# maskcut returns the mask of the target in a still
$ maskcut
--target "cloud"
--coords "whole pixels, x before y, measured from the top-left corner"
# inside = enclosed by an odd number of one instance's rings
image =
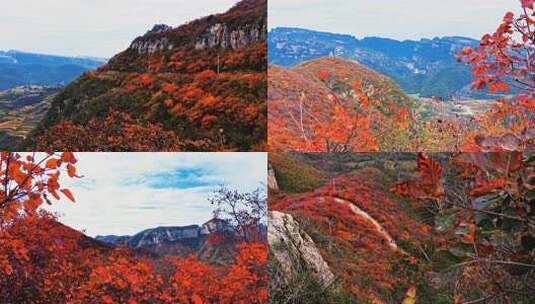
[[[219,184],[225,184],[243,191],[252,191],[266,182],[267,157],[265,153],[78,153],[77,171],[85,177],[81,179],[69,179],[63,177],[62,186],[71,189],[77,200],[76,204],[69,203],[66,199],[56,203],[49,209],[60,214],[60,221],[70,226],[93,236],[99,234],[132,234],[148,228],[159,226],[176,226],[203,223],[211,218],[213,207],[207,199],[211,192]]]

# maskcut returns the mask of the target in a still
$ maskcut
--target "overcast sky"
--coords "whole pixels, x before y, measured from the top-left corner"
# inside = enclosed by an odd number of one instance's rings
[[[431,38],[437,36],[463,36],[479,39],[484,33],[495,31],[507,10],[515,10],[519,5],[519,0],[397,0],[391,1],[375,0],[269,0],[269,27],[289,26],[354,35],[360,38],[368,36],[378,36],[401,40],[410,39]]]
[[[132,40],[143,34],[155,24],[163,23],[168,25],[177,26],[194,19],[216,13],[222,13],[234,5],[239,0],[81,0],[3,0],[0,6],[0,50],[8,50],[12,49],[50,54],[94,56],[107,58],[127,48]]]
[[[251,191],[266,184],[267,158],[266,153],[76,153],[78,160],[77,167],[78,174],[85,176],[80,179],[69,179],[66,175],[62,175],[61,186],[68,188],[72,191],[77,201],[73,204],[64,198],[48,208],[60,214],[60,222],[92,236],[113,234],[118,235],[132,235],[145,229],[160,226],[180,226],[204,223],[212,218],[213,207],[206,199],[221,183],[242,191]]]

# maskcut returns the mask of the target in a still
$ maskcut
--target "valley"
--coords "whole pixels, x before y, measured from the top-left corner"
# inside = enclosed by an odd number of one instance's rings
[[[61,87],[23,86],[1,91],[0,92],[0,148],[12,150],[17,147],[18,143],[22,142],[37,126],[44,117],[51,105],[51,101],[54,97],[61,89]]]
[[[459,119],[470,120],[483,115],[496,104],[496,100],[484,99],[449,100],[439,100],[431,98],[422,98],[414,95],[416,107],[415,113],[425,119]]]

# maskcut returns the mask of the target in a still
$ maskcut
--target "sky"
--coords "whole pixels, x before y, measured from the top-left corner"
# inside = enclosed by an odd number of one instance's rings
[[[394,0],[390,1],[356,0],[269,0],[269,27],[291,26],[336,33],[353,35],[359,38],[373,36],[403,40],[407,39],[418,40],[422,38],[429,38],[447,36],[461,36],[479,39],[486,33],[494,32],[507,11],[517,11],[519,6],[519,0]]]
[[[132,40],[148,31],[155,24],[165,24],[177,26],[197,18],[226,11],[235,4],[237,0],[77,0],[14,0],[10,1],[4,0],[0,9],[0,50],[17,50],[49,54],[76,56],[88,56],[108,58],[127,48]]]
[[[69,179],[65,173],[60,180],[61,188],[69,188],[75,197],[77,203],[72,203],[65,198],[46,208],[60,215],[59,221],[90,236],[103,235],[132,235],[146,229],[161,226],[184,226],[194,224],[202,224],[212,218],[213,207],[207,199],[213,190],[222,184],[241,191],[252,191],[259,187],[264,187],[267,179],[267,153],[75,153],[78,160],[76,165],[78,174],[84,176],[79,179]]]

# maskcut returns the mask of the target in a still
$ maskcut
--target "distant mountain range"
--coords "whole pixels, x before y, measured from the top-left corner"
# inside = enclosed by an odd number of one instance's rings
[[[96,240],[116,246],[122,246],[130,248],[139,252],[143,252],[158,256],[172,255],[175,256],[186,256],[191,254],[195,254],[204,260],[209,260],[212,262],[223,262],[227,257],[225,250],[233,248],[234,244],[237,239],[232,225],[223,220],[213,219],[201,225],[196,225],[169,227],[160,227],[148,229],[131,236],[126,235],[124,236],[111,235],[103,236],[96,236]],[[223,241],[217,242],[212,241],[218,238]]]
[[[2,90],[24,85],[34,85],[51,86],[66,85],[86,71],[95,69],[104,64],[106,59],[86,57],[69,57],[50,55],[31,53],[12,50],[8,51],[0,51],[0,90]]]
[[[114,235],[100,236],[96,236],[97,240],[117,245],[121,244],[133,248],[148,248],[166,243],[177,243],[194,250],[198,250],[201,246],[208,235],[216,233],[224,234],[233,232],[232,226],[225,221],[216,219],[213,219],[199,226],[197,225],[166,227],[159,227],[144,230],[132,236],[118,236]]]
[[[273,28],[268,35],[268,53],[269,63],[286,67],[294,66],[299,63],[320,57],[331,56],[337,56],[356,61],[390,77],[397,82],[404,91],[409,94],[418,94],[424,97],[438,96],[447,99],[453,96],[458,97],[483,97],[482,93],[477,93],[470,91],[471,73],[469,66],[458,63],[454,55],[467,46],[477,46],[478,40],[462,37],[446,37],[414,41],[410,40],[400,41],[385,38],[373,37],[358,39],[352,36],[294,28]]]

